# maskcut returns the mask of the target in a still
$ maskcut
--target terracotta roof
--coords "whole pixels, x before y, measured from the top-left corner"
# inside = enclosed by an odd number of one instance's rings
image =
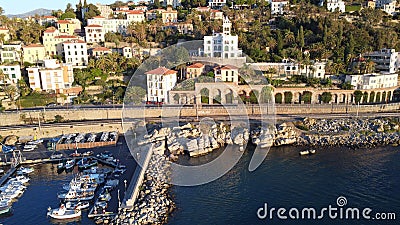
[[[69,40],[62,42],[66,44],[81,43],[86,43],[86,42],[82,40],[77,39],[75,40]]]
[[[195,63],[191,65],[186,68],[200,68],[204,67],[204,64],[200,63]]]
[[[45,47],[43,45],[39,44],[31,44],[23,47],[26,48],[30,48],[41,47]]]
[[[141,14],[145,13],[141,10],[130,10],[126,12],[129,14]]]
[[[95,47],[97,48],[93,48],[92,51],[112,51],[108,48],[104,47]]]
[[[69,35],[61,35],[53,37],[56,38],[62,38],[66,39],[69,38],[73,39],[77,39],[77,36]]]
[[[10,30],[8,28],[0,27],[0,30]]]
[[[146,75],[165,75],[176,74],[177,72],[173,70],[168,69],[164,67],[159,67],[159,68],[145,72]]]
[[[103,27],[101,25],[93,24],[89,25],[85,26],[87,27]]]
[[[95,16],[92,18],[97,19],[104,18],[106,17],[99,16]]]
[[[64,20],[58,20],[58,22],[56,23],[61,24],[70,24],[71,22],[72,21]]]
[[[226,70],[238,69],[238,67],[231,65],[227,65],[223,66],[220,66],[215,68],[215,69]]]

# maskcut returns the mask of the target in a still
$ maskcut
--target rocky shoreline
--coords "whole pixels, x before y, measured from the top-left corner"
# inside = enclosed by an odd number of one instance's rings
[[[223,122],[211,123],[203,123],[196,125],[190,123],[177,127],[152,128],[150,132],[137,144],[142,145],[154,144],[153,153],[139,197],[132,210],[121,209],[114,221],[115,224],[163,224],[167,222],[168,216],[175,208],[170,192],[170,185],[168,181],[170,172],[169,162],[178,160],[179,155],[187,153],[191,158],[206,154],[227,144],[234,144],[244,147],[250,142],[263,148],[268,148],[272,146],[291,145],[316,147],[314,146],[348,146],[354,148],[370,147],[380,145],[392,145],[396,146],[400,144],[400,125],[399,118],[350,119],[346,118],[340,119],[318,119],[307,118],[293,122],[284,122],[276,125],[254,126],[250,129],[243,127],[239,124],[229,125]]]

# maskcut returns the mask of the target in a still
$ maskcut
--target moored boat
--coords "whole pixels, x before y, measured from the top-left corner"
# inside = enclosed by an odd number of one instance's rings
[[[308,155],[309,153],[309,151],[307,150],[302,150],[304,151],[300,151],[299,154],[302,155]]]
[[[61,220],[65,219],[69,219],[76,218],[81,216],[81,210],[79,209],[67,209],[65,205],[63,204],[59,207],[61,208],[53,209],[49,208],[47,215],[51,217],[52,218]]]
[[[68,160],[65,165],[65,169],[67,170],[72,169],[75,165],[75,160],[73,159],[69,160]]]
[[[0,202],[0,215],[2,215],[10,212],[11,210],[11,206],[10,206],[4,202]]]

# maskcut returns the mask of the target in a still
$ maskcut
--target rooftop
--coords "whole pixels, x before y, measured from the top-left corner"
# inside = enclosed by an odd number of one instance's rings
[[[43,45],[39,44],[31,44],[23,47],[26,48],[30,48],[41,47],[45,47]]]
[[[81,43],[86,43],[86,42],[82,40],[77,39],[75,40],[69,40],[62,42],[66,44]]]
[[[167,75],[176,74],[177,72],[173,70],[168,69],[164,67],[159,67],[159,68],[145,72],[146,75]]]
[[[92,51],[112,51],[108,48],[104,47],[95,47],[97,48],[93,48]]]
[[[186,68],[200,68],[204,67],[204,64],[200,63],[195,63],[191,65]]]
[[[94,24],[90,24],[92,25],[88,25],[85,27],[95,27],[102,28],[102,26],[100,25]]]

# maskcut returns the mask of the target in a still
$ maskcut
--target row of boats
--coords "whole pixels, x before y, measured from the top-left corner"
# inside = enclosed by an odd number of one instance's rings
[[[97,140],[96,139],[102,142],[111,141],[115,141],[119,133],[115,132],[102,132],[99,138],[98,135],[94,133],[76,133],[66,134],[61,137],[59,141],[59,142],[64,144],[81,143],[85,143],[94,142]]]
[[[58,162],[57,169],[60,171],[64,170],[69,171],[73,170],[73,168],[77,165],[80,170],[84,170],[92,167],[98,165],[98,161],[95,159],[83,157],[79,160],[73,159],[59,161],[61,162],[59,164]]]
[[[100,184],[104,183],[106,174],[103,171],[99,172],[97,167],[93,168],[82,172],[77,174],[69,183],[63,185],[63,192],[58,193],[57,196],[61,203],[60,207],[55,209],[49,208],[47,215],[54,219],[71,219],[76,218],[81,216],[81,211],[90,207],[90,201],[94,199],[96,189],[97,189]]]
[[[28,168],[22,167],[17,170],[17,176],[14,177],[9,179],[5,184],[0,187],[0,215],[5,214],[11,212],[12,204],[14,202],[24,193],[27,188],[27,185],[30,180],[30,179],[27,175],[35,170],[32,168]]]

